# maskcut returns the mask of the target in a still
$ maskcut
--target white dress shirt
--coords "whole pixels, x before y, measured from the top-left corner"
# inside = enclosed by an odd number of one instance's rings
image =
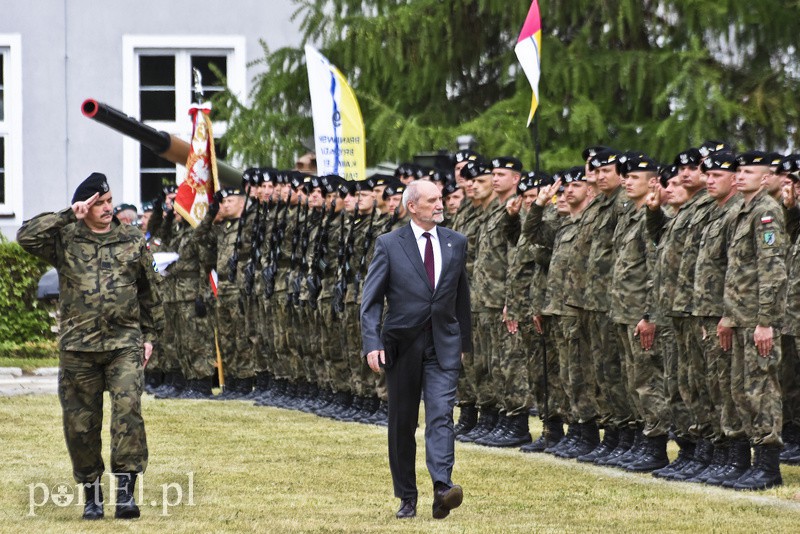
[[[434,263],[434,289],[438,284],[442,267],[442,262],[441,245],[439,240],[436,226],[427,232],[431,235],[431,242],[433,251]],[[427,243],[427,238],[422,235],[426,231],[412,221],[409,223],[414,234],[423,263],[425,258],[425,250]]]

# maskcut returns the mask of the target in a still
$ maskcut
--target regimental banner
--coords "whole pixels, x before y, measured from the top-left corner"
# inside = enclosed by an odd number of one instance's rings
[[[342,73],[312,46],[306,45],[305,50],[312,107],[318,175],[337,174],[349,180],[362,180],[366,178],[366,143],[363,119],[357,99]]]
[[[531,123],[539,102],[539,84],[541,72],[541,22],[538,1],[533,0],[516,45],[515,52],[528,80],[531,85],[533,93],[531,107],[528,118],[527,125]]]
[[[186,164],[187,174],[185,180],[179,185],[177,194],[174,201],[175,211],[183,217],[192,227],[196,227],[202,220],[208,211],[208,206],[219,187],[217,168],[213,136],[212,125],[209,115],[211,107],[209,102],[201,105],[193,104],[190,108],[189,113],[193,121],[193,130],[190,150]]]

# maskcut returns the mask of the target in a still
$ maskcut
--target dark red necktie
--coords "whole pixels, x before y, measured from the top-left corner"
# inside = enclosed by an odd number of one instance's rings
[[[425,232],[421,235],[426,238],[427,242],[426,243],[424,257],[424,262],[425,268],[431,288],[434,289],[435,285],[434,257],[431,237],[431,233]]]

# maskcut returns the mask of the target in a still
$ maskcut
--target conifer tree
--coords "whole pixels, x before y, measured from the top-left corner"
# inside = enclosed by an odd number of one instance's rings
[[[738,148],[793,149],[800,141],[795,94],[800,72],[795,43],[800,32],[800,2],[771,0],[603,0],[540,0],[543,34],[538,131],[543,169],[549,170],[578,163],[580,151],[587,145],[600,144],[644,151],[668,161],[679,151],[708,139],[726,139]],[[409,160],[415,152],[455,148],[456,135],[471,134],[479,141],[478,150],[486,155],[518,155],[530,169],[535,161],[532,132],[525,127],[531,91],[512,50],[530,4],[527,0],[294,0],[303,41],[316,45],[347,77],[359,98],[366,126],[368,163]],[[314,133],[302,46],[271,51],[264,46],[263,73],[256,78],[248,108],[227,93],[218,101],[231,116],[226,139],[230,150],[249,164],[290,166],[302,139]]]

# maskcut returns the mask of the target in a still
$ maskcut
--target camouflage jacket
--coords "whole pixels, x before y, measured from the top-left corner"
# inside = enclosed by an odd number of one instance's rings
[[[477,243],[478,250],[474,264],[472,280],[473,309],[482,311],[491,310],[502,310],[505,303],[505,288],[506,274],[512,250],[515,244],[509,241],[503,224],[503,220],[506,214],[505,203],[495,199],[489,207],[489,212],[484,222],[480,226]]]
[[[541,313],[544,306],[546,291],[547,270],[550,262],[552,251],[552,241],[549,245],[533,242],[530,233],[526,234],[519,230],[519,236],[513,257],[509,267],[506,285],[506,300],[507,316],[511,319],[517,319],[530,318]],[[542,209],[541,219],[549,223],[553,222],[556,215],[553,205],[549,204]],[[527,221],[530,216],[530,212],[526,213],[523,210],[517,220]],[[508,216],[506,221],[510,224],[515,218]],[[508,235],[514,235],[509,230]]]
[[[785,254],[786,236],[782,210],[779,204],[762,190],[738,213],[728,232],[728,266],[725,277],[724,298],[724,310],[725,324],[732,327],[781,326],[785,309],[786,283]]]
[[[715,200],[708,194],[706,190],[702,188],[688,203],[692,206],[686,208],[691,210],[690,216],[686,219],[687,223],[684,234],[684,242],[678,270],[678,275],[673,302],[672,311],[677,315],[690,315],[693,309],[693,301],[695,294],[695,266],[697,258],[701,234],[706,226],[709,216],[715,205]]]
[[[344,233],[346,238],[347,232],[347,225],[348,218],[345,210],[340,210],[331,222],[329,229],[327,244],[323,244],[322,256],[325,264],[324,274],[322,280],[322,289],[320,295],[320,300],[325,299],[329,299],[333,297],[339,269],[338,264],[340,241],[340,237],[342,234],[342,221],[344,221]]]
[[[645,205],[638,209],[634,206],[627,214],[620,218],[615,229],[613,239],[614,260],[610,288],[610,317],[613,322],[621,324],[636,325],[646,313],[651,314],[654,306],[652,262],[655,246],[647,234],[645,226]]]
[[[219,296],[231,296],[240,294],[240,289],[238,284],[242,284],[242,277],[238,275],[232,284],[229,280],[229,261],[235,251],[240,218],[223,220],[215,224],[211,215],[207,215],[195,229],[195,238],[198,245],[202,264],[207,270],[215,269],[218,276],[217,288]],[[237,270],[243,268],[247,261],[247,257],[240,255]]]
[[[571,252],[564,269],[571,274],[566,278],[563,290],[563,297],[574,295],[568,305],[583,307],[583,298],[588,286],[586,273],[592,237],[590,233],[580,230],[570,241]],[[588,205],[575,220],[580,228],[591,228],[597,219],[604,195],[597,195],[590,201]]]
[[[786,262],[787,278],[786,302],[782,334],[800,337],[800,239],[800,205],[784,211],[786,220],[788,238],[791,244],[788,248]]]
[[[157,288],[159,281],[154,271],[155,263],[147,247],[144,236],[138,228],[120,224],[115,218],[110,233],[95,234],[67,208],[57,213],[44,213],[24,223],[17,233],[18,243],[27,251],[53,265],[59,273],[60,349],[64,351],[101,352],[141,345],[145,341],[154,342],[164,326],[164,314]]]
[[[728,234],[729,229],[743,205],[742,195],[734,195],[722,206],[715,205],[710,212],[700,236],[694,276],[694,302],[692,314],[699,317],[722,317],[724,311],[723,306],[723,298],[726,272],[727,268]]]
[[[608,312],[610,297],[609,291],[611,283],[613,262],[613,238],[618,219],[622,216],[631,208],[632,204],[624,192],[622,187],[618,187],[615,191],[608,195],[602,194],[598,195],[599,203],[596,216],[592,222],[581,218],[581,237],[588,240],[588,252],[586,259],[584,275],[585,279],[585,290],[581,293],[570,293],[566,295],[568,305],[592,311]]]
[[[646,214],[646,224],[648,233],[653,241],[658,244],[656,282],[658,288],[657,305],[659,312],[667,316],[687,316],[688,312],[678,312],[674,306],[679,285],[678,281],[684,248],[691,241],[687,238],[692,232],[692,219],[695,214],[695,206],[699,201],[707,199],[707,195],[698,194],[681,206],[674,218],[669,218],[663,208],[656,211],[648,210]],[[692,258],[697,258],[695,253]]]
[[[485,218],[489,214],[489,209],[485,210],[480,207],[475,207],[470,204],[469,207],[464,209],[458,219],[458,226],[455,230],[466,236],[468,241],[467,249],[466,268],[468,276],[471,280],[473,274],[474,264],[477,253],[477,245],[478,235]]]
[[[373,256],[376,238],[382,233],[381,228],[378,222],[378,216],[376,213],[373,220],[373,214],[365,215],[358,214],[354,229],[355,233],[354,248],[351,258],[351,276],[348,281],[349,286],[346,301],[348,303],[360,303],[361,293],[369,265]],[[372,219],[372,228],[370,231],[370,223]],[[368,233],[371,233],[368,243]]]
[[[187,223],[183,221],[170,226],[163,226],[159,233],[159,237],[166,246],[166,250],[173,251],[179,255],[178,259],[166,269],[167,274],[162,285],[167,285],[171,288],[170,302],[183,302],[194,301],[197,296],[205,296],[210,287],[207,276],[207,272],[203,264],[201,252],[192,227]]]

